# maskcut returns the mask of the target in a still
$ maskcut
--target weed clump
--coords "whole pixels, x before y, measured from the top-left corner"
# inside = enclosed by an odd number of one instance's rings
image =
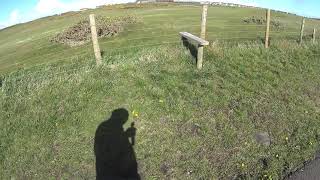
[[[83,44],[91,40],[91,31],[90,22],[88,18],[80,20],[81,21],[64,31],[58,34],[58,35],[51,39],[51,42],[60,43],[73,47],[74,46],[78,46]],[[118,35],[121,31],[122,32],[128,25],[142,22],[142,19],[136,16],[128,15],[129,16],[117,17],[113,18],[100,16],[96,16],[95,20],[96,22],[97,33],[98,37],[110,37]]]
[[[262,25],[266,24],[266,19],[262,17],[251,16],[253,17],[248,17],[243,19],[243,22],[249,24],[253,24]],[[283,27],[283,25],[280,21],[276,20],[271,20],[270,23],[271,26],[276,29],[281,29],[279,28]]]
[[[0,74],[0,87],[1,89],[4,83],[4,76],[1,76]]]

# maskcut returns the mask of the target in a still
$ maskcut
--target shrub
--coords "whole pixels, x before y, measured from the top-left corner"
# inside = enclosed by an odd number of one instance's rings
[[[253,17],[248,17],[243,19],[243,22],[249,24],[254,24],[261,25],[266,24],[266,19],[262,17],[251,16]],[[270,23],[271,26],[277,30],[279,30],[282,26],[283,28],[283,24],[278,20],[271,20]]]

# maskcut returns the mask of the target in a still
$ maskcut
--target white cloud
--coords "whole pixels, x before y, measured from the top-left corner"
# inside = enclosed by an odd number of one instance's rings
[[[5,27],[11,26],[20,22],[21,21],[21,17],[22,17],[19,10],[17,9],[16,9],[12,11],[9,16],[8,20],[6,22],[0,23],[0,29],[4,28]]]
[[[16,9],[17,10],[13,10],[10,14],[9,22],[11,23],[15,23],[19,21],[20,17],[20,11]]]
[[[39,0],[34,10],[37,15],[39,16],[43,16],[55,14],[70,11],[80,10],[82,8],[94,8],[99,5],[107,4],[124,3],[128,2],[132,2],[135,0],[73,0],[66,2],[61,1],[63,0]]]
[[[49,14],[55,11],[63,10],[64,8],[64,4],[58,0],[39,0],[39,1],[35,7],[34,9],[35,11],[36,12],[40,14]]]
[[[94,8],[97,6],[105,4],[113,4],[124,3],[133,2],[136,0],[73,0],[66,2],[62,0],[38,0],[37,4],[36,5],[33,9],[26,13],[23,14],[22,15],[18,9],[12,11],[10,14],[9,18],[4,22],[0,22],[0,29],[6,27],[11,26],[18,23],[26,22],[39,18],[51,15],[62,13],[64,12],[80,10],[82,8]]]

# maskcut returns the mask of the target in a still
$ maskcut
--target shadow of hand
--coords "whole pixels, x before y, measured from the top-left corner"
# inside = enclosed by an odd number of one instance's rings
[[[131,145],[134,146],[135,144],[136,129],[134,126],[135,125],[133,121],[131,124],[131,127],[126,130],[126,134],[129,139],[131,139]]]

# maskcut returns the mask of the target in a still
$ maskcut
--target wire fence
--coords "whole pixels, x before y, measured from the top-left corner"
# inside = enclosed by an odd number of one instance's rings
[[[236,41],[243,40],[260,40],[264,38],[266,25],[264,21],[257,21],[260,20],[261,12],[257,15],[260,19],[256,19],[252,19],[253,23],[249,23],[245,22],[245,18],[253,18],[251,17],[246,17],[224,16],[223,18],[219,17],[207,17],[207,29],[209,29],[206,34],[207,34],[207,40],[211,41],[220,40],[232,40]],[[113,46],[111,51],[114,51],[124,49],[129,49],[132,47],[139,47],[150,46],[144,41],[147,41],[160,38],[159,43],[155,43],[155,45],[161,45],[166,44],[160,41],[166,38],[170,39],[177,38],[179,30],[187,31],[197,35],[200,30],[200,22],[198,19],[198,24],[195,24],[194,19],[191,19],[192,24],[186,25],[179,25],[179,22],[184,21],[189,17],[178,15],[180,16],[174,16],[174,21],[170,20],[157,20],[153,23],[165,23],[163,28],[156,27],[147,27],[138,29],[130,30],[125,31],[130,32],[143,31],[148,35],[141,37],[129,38],[125,39],[130,42],[143,43],[140,45],[127,45],[127,47],[120,43],[122,47],[115,47],[118,41],[120,40],[116,39],[109,41],[105,41],[101,43],[102,47],[107,45],[112,44]],[[282,27],[277,27],[278,25],[273,25],[273,23],[279,23],[274,20],[281,20],[281,16],[277,15],[272,19],[270,36],[273,38],[282,39],[299,40],[300,32],[300,27],[302,25],[296,22],[296,26],[284,24]],[[175,31],[174,33],[160,34],[155,36],[151,36],[146,32],[148,32],[158,31],[159,34],[161,31],[168,32]],[[303,39],[312,39],[311,28],[307,29],[306,27],[305,34]],[[162,17],[169,16],[166,14],[162,14]],[[154,17],[151,14],[150,17]],[[179,43],[178,41],[173,43]],[[201,15],[199,12],[199,17]]]

